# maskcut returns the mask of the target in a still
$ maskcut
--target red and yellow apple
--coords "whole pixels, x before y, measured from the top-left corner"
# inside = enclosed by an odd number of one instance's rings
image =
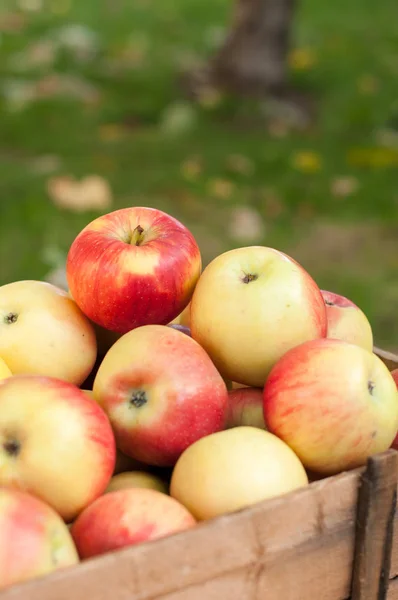
[[[398,369],[394,369],[391,373],[394,380],[398,390]],[[397,433],[391,445],[391,447],[397,450],[398,450],[398,430]]]
[[[364,312],[355,304],[350,300],[343,296],[329,291],[321,290],[326,306],[326,311],[328,324],[327,335],[328,338],[340,339],[350,343],[356,344],[369,351],[373,351],[373,334],[371,326]]]
[[[243,387],[241,388],[233,389],[228,392],[229,398],[229,407],[227,425],[228,428],[240,426],[250,426],[257,427],[261,429],[266,429],[263,412],[263,390],[259,388]]]
[[[123,334],[139,326],[149,324],[169,324],[188,304],[201,271],[201,257],[199,248],[191,232],[176,219],[160,210],[144,207],[132,207],[118,210],[99,217],[86,226],[71,244],[67,259],[67,278],[70,291],[82,311],[93,321],[105,329]]]
[[[2,358],[0,356],[0,381],[7,378],[12,376],[12,373],[8,366]]]
[[[115,441],[109,420],[103,410],[82,391],[74,385],[56,379],[39,376],[14,376],[0,383],[0,486],[8,486],[27,491],[40,498],[51,506],[67,521],[71,520],[106,489],[114,470],[115,462]]]
[[[356,345],[340,340],[325,338],[304,343],[287,352],[273,368],[264,387],[264,415],[268,429],[288,444],[296,453],[306,468],[317,473],[329,475],[364,465],[368,457],[389,448],[398,430],[398,393],[393,377],[383,362],[375,354]]]
[[[135,329],[124,335],[114,344],[105,357],[98,371],[93,388],[95,398],[108,415],[114,430],[118,448],[127,455],[145,463],[160,466],[172,466],[183,451],[197,439],[224,428],[226,420],[228,404],[228,392],[223,380],[203,348],[190,337],[168,326],[156,325],[146,325]]]
[[[320,289],[304,268],[287,255],[277,250],[261,246],[252,246],[231,250],[216,257],[204,270],[195,288],[191,302],[190,315],[192,336],[207,352],[223,377],[252,387],[262,387],[272,367],[283,354],[293,347],[308,340],[325,337],[327,329],[326,310]]]
[[[97,354],[97,348],[94,330],[89,321],[65,291],[51,284],[39,281],[29,280],[6,284],[0,287],[0,354],[14,375],[23,374],[41,375],[58,378],[80,386],[92,370]]]
[[[141,471],[131,471],[129,472],[125,472],[114,475],[110,481],[108,486],[105,491],[105,493],[116,491],[120,489],[139,488],[154,489],[163,493],[167,493],[167,486],[165,482],[154,474]]]
[[[254,427],[242,426],[213,434],[199,440],[187,448],[175,465],[170,484],[170,495],[182,503],[198,520],[204,520],[241,509],[266,499],[279,496],[308,484],[308,478],[304,468],[299,459],[287,444],[269,432]]]
[[[0,525],[1,537],[0,568],[0,589],[45,575],[59,569],[77,564],[79,559],[75,545],[67,526],[58,514],[49,506],[39,499],[27,493],[17,490],[0,487]]]
[[[99,555],[124,547],[156,539],[191,528],[196,525],[196,521],[186,508],[169,496],[153,489],[135,488],[130,488],[107,493],[95,501],[82,512],[72,526],[71,532],[81,558],[85,559]]]

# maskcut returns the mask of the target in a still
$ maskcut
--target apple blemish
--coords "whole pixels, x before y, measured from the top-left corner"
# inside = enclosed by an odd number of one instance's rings
[[[3,443],[3,448],[7,455],[11,457],[16,457],[20,454],[21,448],[21,444],[17,439],[13,438],[11,438]]]
[[[258,275],[256,274],[246,273],[242,280],[243,283],[247,284],[258,279]]]
[[[368,390],[370,395],[372,396],[375,394],[373,394],[375,387],[375,385],[373,381],[369,380],[368,383]]]
[[[16,313],[10,312],[4,318],[4,323],[7,324],[11,324],[16,323],[18,319],[18,315]]]

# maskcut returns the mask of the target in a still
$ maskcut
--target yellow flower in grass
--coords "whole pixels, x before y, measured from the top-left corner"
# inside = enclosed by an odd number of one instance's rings
[[[300,172],[307,173],[314,173],[319,171],[322,167],[322,159],[320,155],[315,152],[311,151],[299,151],[294,154],[292,158],[292,164],[293,168]]]

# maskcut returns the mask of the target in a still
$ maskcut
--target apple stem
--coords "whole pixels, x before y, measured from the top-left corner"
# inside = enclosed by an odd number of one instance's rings
[[[130,241],[130,245],[140,246],[144,239],[144,238],[143,234],[144,230],[139,224],[133,231]]]
[[[371,396],[372,394],[373,396],[373,392],[375,388],[375,385],[373,381],[368,381],[368,390]]]

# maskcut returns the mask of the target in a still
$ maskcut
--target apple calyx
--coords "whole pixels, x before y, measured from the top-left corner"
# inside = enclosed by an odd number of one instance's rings
[[[139,408],[146,404],[148,402],[148,398],[145,391],[143,390],[137,390],[132,393],[132,394],[129,400],[129,405],[134,407]]]
[[[335,305],[333,301],[329,300],[325,300],[327,299],[324,300],[326,305],[329,306],[333,306]]]
[[[4,318],[4,323],[7,324],[12,324],[18,321],[18,316],[16,313],[10,312]]]
[[[17,457],[19,454],[21,450],[21,444],[18,440],[14,438],[9,439],[3,443],[3,448],[6,453],[11,457]]]
[[[370,395],[373,396],[373,392],[375,388],[375,385],[373,381],[369,380],[368,383],[368,390]]]
[[[133,231],[129,240],[129,244],[131,245],[140,246],[144,240],[144,230],[139,224]]]
[[[242,280],[243,283],[247,284],[258,279],[258,275],[256,274],[246,273]]]

